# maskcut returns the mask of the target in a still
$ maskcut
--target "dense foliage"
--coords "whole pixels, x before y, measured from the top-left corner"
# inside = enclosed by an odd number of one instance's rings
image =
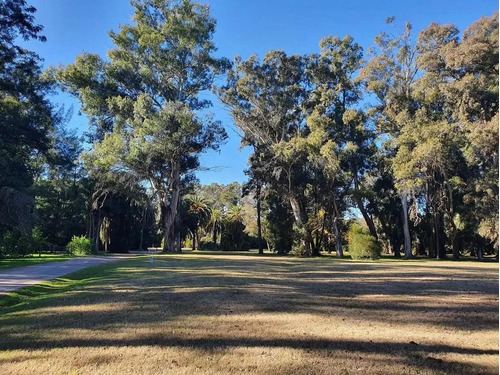
[[[83,236],[74,236],[68,244],[67,246],[67,250],[70,255],[81,256],[90,255],[92,250],[92,245],[89,239]]]
[[[380,258],[381,252],[381,247],[379,242],[372,236],[370,234],[367,229],[364,228],[359,224],[355,222],[350,225],[347,237],[348,237],[348,243],[349,253],[352,259],[370,259],[374,260]]]
[[[432,24],[417,34],[407,22],[399,33],[393,16],[386,21],[388,30],[378,34],[368,54],[351,36],[322,38],[317,53],[289,56],[283,51],[270,51],[262,57],[235,58],[233,63],[217,56],[213,39],[216,23],[206,6],[186,0],[135,0],[133,22],[109,33],[113,46],[105,58],[88,52],[76,57],[75,63],[42,72],[40,57],[19,45],[19,38],[46,41],[34,19],[35,9],[22,0],[0,1],[0,241],[0,256],[30,253],[49,246],[85,243],[85,250],[121,252],[161,245],[164,251],[180,251],[182,246],[203,250],[246,250],[252,248],[314,257],[326,251],[342,257],[346,249],[353,257],[379,257],[379,251],[399,257],[429,256],[435,258],[498,255],[498,13],[478,20],[461,33],[454,25]],[[245,184],[199,186],[195,177],[201,152],[218,149],[227,137],[224,128],[207,111],[211,104],[202,93],[213,88],[242,134],[242,145],[253,148]],[[64,109],[56,109],[47,98],[56,85],[78,98],[90,125],[84,138],[65,130]]]

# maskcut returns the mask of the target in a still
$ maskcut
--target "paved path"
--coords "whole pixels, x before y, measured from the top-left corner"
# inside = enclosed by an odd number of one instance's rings
[[[3,271],[0,271],[0,296],[25,287],[41,283],[45,281],[54,279],[87,267],[94,266],[136,256],[131,254],[116,255],[97,257],[92,257],[76,258],[65,261],[57,262],[52,262],[36,265],[21,267]]]

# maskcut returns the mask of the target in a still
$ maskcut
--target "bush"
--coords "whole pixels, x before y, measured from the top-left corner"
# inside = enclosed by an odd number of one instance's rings
[[[200,237],[199,250],[212,251],[214,251],[219,250],[219,246],[215,243],[212,242],[212,237],[210,236]]]
[[[48,243],[39,230],[35,230],[31,233],[27,234],[20,233],[19,231],[8,231],[0,235],[0,257],[23,257],[41,251]]]
[[[192,239],[188,237],[188,238],[185,239],[183,243],[183,247],[186,248],[187,248],[191,249],[192,247]]]
[[[18,244],[21,235],[15,235],[18,234],[13,232],[9,231],[0,236],[0,257],[4,258],[5,257],[11,257],[20,256],[26,254],[20,254]]]
[[[353,223],[350,227],[348,234],[348,247],[349,253],[352,259],[376,259],[380,258],[381,250],[381,246],[379,242],[373,237],[369,234],[368,230],[364,228],[357,223]]]
[[[90,255],[92,250],[92,245],[90,240],[84,236],[76,237],[78,236],[73,236],[72,240],[68,243],[67,248],[68,253],[72,255],[79,256]]]

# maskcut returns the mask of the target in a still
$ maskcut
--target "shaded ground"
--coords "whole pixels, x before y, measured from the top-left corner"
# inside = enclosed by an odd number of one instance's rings
[[[328,259],[264,258],[233,255],[191,255],[159,255],[152,264],[147,257],[88,269],[46,285],[28,289],[0,300],[0,370],[1,374],[59,373],[92,374],[141,374],[145,373],[208,374],[498,374],[498,264],[456,262],[353,262]]]

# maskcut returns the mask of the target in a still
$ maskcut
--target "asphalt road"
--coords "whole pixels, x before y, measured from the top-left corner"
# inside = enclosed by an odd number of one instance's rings
[[[76,258],[65,261],[45,263],[44,264],[21,267],[3,271],[0,271],[0,295],[9,293],[28,286],[34,285],[66,275],[85,268],[136,256],[131,254],[116,255],[97,257],[92,257]]]

